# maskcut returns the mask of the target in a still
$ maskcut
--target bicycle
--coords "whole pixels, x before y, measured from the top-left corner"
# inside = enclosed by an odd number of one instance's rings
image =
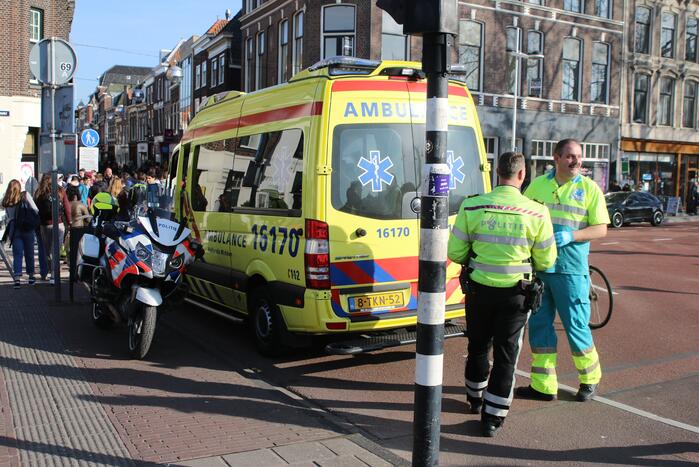
[[[605,326],[610,320],[613,308],[613,294],[611,285],[605,274],[601,270],[595,266],[590,265],[589,269],[590,291],[589,289],[590,309],[590,314],[589,327],[592,329],[599,329]]]

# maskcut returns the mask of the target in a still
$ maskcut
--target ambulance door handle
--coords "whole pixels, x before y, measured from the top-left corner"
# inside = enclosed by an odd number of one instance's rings
[[[359,238],[367,235],[367,234],[366,230],[360,227],[355,230],[355,234],[357,238]]]

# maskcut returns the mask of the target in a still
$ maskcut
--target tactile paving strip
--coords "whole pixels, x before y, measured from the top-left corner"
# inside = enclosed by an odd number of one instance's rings
[[[43,303],[30,306],[26,303],[18,304],[17,300],[20,296],[8,297],[7,290],[0,306],[0,362],[10,404],[21,464],[35,466],[94,465],[136,465],[101,405],[97,402],[89,385],[84,381],[74,359],[62,351],[64,347],[58,335],[52,327],[48,315],[52,310]],[[33,294],[22,293],[21,298],[31,300]]]

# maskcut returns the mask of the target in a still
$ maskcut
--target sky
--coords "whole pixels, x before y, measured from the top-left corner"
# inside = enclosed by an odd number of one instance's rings
[[[172,49],[180,39],[186,39],[193,35],[202,35],[217,19],[224,19],[226,8],[234,15],[241,9],[241,0],[77,0],[69,41],[77,53],[77,69],[75,73],[75,103],[86,102],[89,95],[93,93],[98,83],[98,77],[113,65],[157,66],[160,49]]]

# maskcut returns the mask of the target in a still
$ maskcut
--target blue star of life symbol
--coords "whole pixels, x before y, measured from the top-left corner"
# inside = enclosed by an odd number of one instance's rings
[[[389,157],[381,158],[380,151],[369,151],[369,160],[362,156],[357,165],[364,172],[357,178],[364,186],[371,183],[372,192],[381,192],[383,188],[382,184],[391,185],[395,176],[387,171],[393,167],[393,163]]]
[[[447,151],[447,164],[449,165],[451,174],[450,179],[449,189],[453,191],[456,187],[456,182],[463,183],[465,179],[465,174],[462,169],[465,165],[461,156],[454,158],[454,151]]]

